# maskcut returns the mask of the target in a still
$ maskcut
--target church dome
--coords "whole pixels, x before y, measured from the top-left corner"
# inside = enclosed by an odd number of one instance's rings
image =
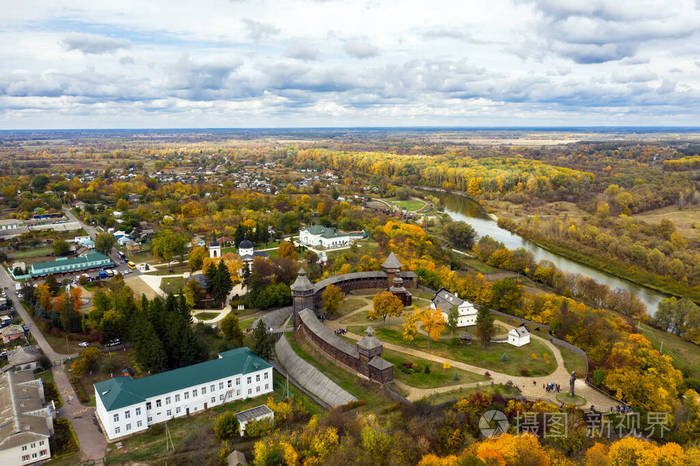
[[[254,247],[253,243],[249,240],[248,239],[244,239],[239,245],[239,249],[251,249]]]

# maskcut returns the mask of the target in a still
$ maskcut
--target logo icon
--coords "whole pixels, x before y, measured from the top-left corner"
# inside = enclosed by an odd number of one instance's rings
[[[483,436],[489,438],[497,437],[507,433],[509,427],[509,423],[505,414],[498,410],[489,410],[482,415],[479,421],[479,427]]]

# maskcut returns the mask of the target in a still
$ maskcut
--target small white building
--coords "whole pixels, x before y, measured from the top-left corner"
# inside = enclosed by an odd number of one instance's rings
[[[523,346],[530,343],[530,333],[528,329],[523,325],[516,328],[511,329],[508,333],[508,343],[514,346],[519,347]]]
[[[330,227],[326,227],[319,225],[312,225],[300,231],[300,242],[304,245],[313,247],[318,246],[326,248],[333,248],[349,246],[355,241],[365,238],[366,236],[365,232],[354,233],[348,232],[342,232]]]
[[[430,308],[434,310],[439,308],[442,312],[443,317],[447,322],[448,318],[448,314],[453,307],[457,305],[458,313],[458,328],[476,325],[476,320],[478,312],[473,304],[465,300],[461,299],[444,288],[441,288],[431,300]]]
[[[116,377],[94,384],[97,416],[108,439],[114,439],[145,430],[152,424],[187,415],[219,405],[242,399],[253,398],[273,392],[273,370],[271,365],[244,347],[236,349],[220,353],[217,359],[137,379],[127,376]]]
[[[240,436],[244,436],[245,432],[245,428],[248,423],[265,419],[274,420],[274,412],[266,405],[261,405],[241,412],[235,413],[239,423]]]
[[[246,268],[248,272],[252,272],[252,268],[254,261],[255,257],[260,257],[267,258],[268,254],[263,252],[254,250],[254,245],[249,239],[245,239],[241,241],[238,247],[238,252],[241,259],[244,267],[239,271],[242,275],[244,272],[243,268],[245,268]]]

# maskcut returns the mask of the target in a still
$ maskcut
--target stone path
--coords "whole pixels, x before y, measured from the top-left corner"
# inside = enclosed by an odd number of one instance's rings
[[[277,358],[294,380],[303,387],[313,393],[324,402],[332,407],[342,406],[353,401],[358,400],[339,386],[320,371],[296,354],[287,340],[283,336],[276,342],[275,349]]]
[[[105,456],[107,443],[105,437],[101,432],[95,414],[95,408],[82,405],[79,401],[75,392],[65,372],[65,368],[62,364],[61,366],[53,366],[52,371],[57,388],[63,401],[63,405],[58,411],[58,416],[69,419],[76,434],[79,443],[81,455],[81,461],[95,461],[95,464],[102,464],[102,460]]]

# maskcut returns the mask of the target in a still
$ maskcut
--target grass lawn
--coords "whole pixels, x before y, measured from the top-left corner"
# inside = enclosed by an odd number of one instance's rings
[[[181,274],[185,272],[189,272],[190,270],[189,265],[185,263],[186,264],[179,264],[177,265],[173,263],[171,268],[166,265],[160,267],[152,270],[148,272],[145,272],[145,274],[150,275],[166,275]]]
[[[572,404],[576,406],[582,406],[586,403],[586,399],[583,397],[575,394],[573,398],[568,396],[568,392],[558,393],[555,397],[558,401],[563,402],[565,405]]]
[[[239,325],[241,329],[245,332],[246,329],[251,327],[254,321],[258,319],[255,318],[247,318],[249,319],[239,320]]]
[[[481,273],[486,274],[501,272],[503,270],[488,265],[478,260],[479,259],[463,256],[459,259],[469,267]]]
[[[564,360],[568,372],[575,370],[577,373],[577,377],[584,378],[587,371],[586,363],[584,358],[578,354],[571,350],[562,346],[557,345],[557,347],[560,351]]]
[[[287,333],[284,337],[288,340],[294,351],[302,358],[318,369],[342,388],[354,396],[359,400],[365,400],[367,404],[364,409],[371,410],[391,403],[391,400],[384,395],[379,386],[371,382],[362,381],[357,375],[341,367],[329,359],[301,336],[295,333]]]
[[[515,388],[500,384],[485,383],[484,385],[477,387],[463,388],[452,391],[430,395],[422,400],[428,403],[435,405],[451,401],[456,401],[469,395],[477,392],[493,394],[497,394],[507,398],[508,397],[518,396],[521,393]]]
[[[157,263],[159,259],[155,259],[151,251],[141,251],[130,255],[127,255],[128,259],[136,263]]]
[[[56,408],[60,408],[63,404],[63,402],[55,384],[55,383],[52,371],[50,369],[45,371],[44,371],[37,374],[42,381],[44,387],[45,397],[47,401],[53,400],[55,404]]]
[[[387,199],[383,199],[386,201],[393,205],[394,205],[401,209],[405,208],[406,210],[411,212],[416,211],[423,207],[425,204],[425,202],[420,200],[414,199],[407,200]]]
[[[651,327],[645,324],[639,325],[640,333],[650,340],[656,349],[660,349],[663,343],[662,353],[668,355],[673,359],[674,366],[683,371],[685,375],[696,378],[700,378],[700,347],[677,336]]]
[[[414,298],[419,298],[427,300],[431,300],[434,296],[434,294],[430,292],[426,291],[422,289],[417,288],[415,289],[410,290],[411,293]]]
[[[19,259],[29,258],[41,256],[52,256],[53,251],[52,247],[43,247],[41,248],[37,248],[20,251],[14,252],[7,255],[8,259],[12,260]]]
[[[335,314],[331,316],[332,319],[336,319],[348,314],[359,309],[368,303],[363,299],[355,297],[346,297],[339,307]]]
[[[134,435],[121,441],[123,447],[117,448],[116,443],[109,444],[105,464],[161,463],[167,460],[172,464],[190,463],[184,460],[183,455],[193,454],[200,459],[201,464],[210,464],[212,459],[218,454],[220,443],[214,436],[212,427],[217,416],[226,411],[238,412],[265,403],[268,396],[273,396],[277,402],[287,398],[283,380],[276,372],[274,378],[275,382],[273,394],[245,400],[240,400],[199,412],[193,415],[172,419],[166,423],[175,448],[174,452],[166,452],[164,424],[155,424],[145,432]],[[300,400],[308,412],[316,415],[324,410],[290,384],[290,392],[294,398]],[[250,440],[243,438],[232,441],[232,449],[242,449],[249,454],[252,447]]]
[[[220,315],[220,313],[216,312],[203,312],[196,314],[193,316],[200,320],[209,320],[214,318]]]
[[[520,348],[504,343],[492,343],[484,348],[477,342],[465,345],[455,340],[441,341],[431,341],[431,349],[428,351],[428,338],[420,333],[413,344],[414,348],[458,361],[511,375],[521,375],[521,368],[527,368],[530,376],[540,376],[552,373],[556,367],[556,362],[553,354],[542,342],[532,339],[530,344]],[[402,332],[399,326],[390,326],[384,327],[379,325],[375,329],[375,334],[380,340],[404,346],[405,342],[402,337]],[[505,353],[506,361],[501,359]],[[537,359],[532,358],[532,354],[536,355]],[[547,355],[546,361],[542,355]]]
[[[165,293],[178,294],[184,287],[186,282],[184,277],[170,277],[168,278],[163,278],[161,281],[160,287]]]
[[[390,350],[383,350],[382,357],[394,365],[394,377],[407,385],[418,388],[432,388],[474,382],[486,381],[488,378],[482,375],[454,368],[444,369],[441,364]],[[403,363],[412,363],[415,368],[407,369]],[[424,370],[426,365],[430,367],[430,372],[426,374]],[[455,380],[455,374],[459,377]]]

